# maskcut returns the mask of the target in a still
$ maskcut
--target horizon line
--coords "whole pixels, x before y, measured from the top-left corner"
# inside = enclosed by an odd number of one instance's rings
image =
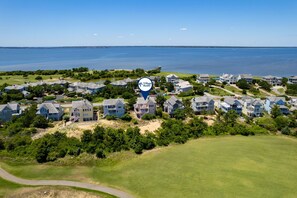
[[[173,47],[186,48],[297,48],[297,46],[246,46],[228,45],[217,45],[219,46],[211,45],[167,45],[115,45],[95,46],[91,46],[85,45],[79,46],[70,46],[64,45],[66,46],[0,46],[0,48],[102,48],[121,47],[170,47],[175,48]]]

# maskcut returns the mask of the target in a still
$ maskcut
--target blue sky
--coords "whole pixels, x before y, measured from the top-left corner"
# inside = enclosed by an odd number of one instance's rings
[[[293,0],[0,0],[0,46],[102,46],[125,45],[187,45],[244,46],[297,46],[297,1]]]

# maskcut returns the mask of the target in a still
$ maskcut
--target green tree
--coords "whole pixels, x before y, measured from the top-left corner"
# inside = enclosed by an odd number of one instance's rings
[[[184,109],[176,109],[173,113],[173,117],[180,120],[184,120],[186,117],[186,110]]]
[[[231,110],[224,114],[224,119],[225,123],[232,126],[232,128],[235,124],[238,117],[239,117],[237,113],[235,112],[237,111]]]
[[[162,95],[158,94],[160,95],[157,95],[156,100],[157,104],[161,107],[163,108],[164,104],[164,103],[166,100],[166,98]]]
[[[38,163],[42,163],[47,162],[47,158],[49,153],[48,145],[47,141],[41,141],[40,145],[37,148],[35,158],[36,159]]]
[[[166,85],[167,91],[170,92],[174,91],[174,87],[173,83],[169,82],[167,82]]]
[[[282,113],[278,105],[274,105],[271,110],[271,116],[272,118],[276,118],[281,115],[282,115]]]
[[[278,129],[279,130],[280,130],[286,127],[289,127],[290,121],[290,119],[288,117],[284,116],[277,116],[274,120]]]
[[[244,79],[240,79],[236,84],[240,89],[249,89],[250,87],[249,83]]]
[[[41,80],[44,79],[40,76],[38,76],[34,79],[37,80]]]
[[[33,126],[39,128],[47,128],[48,126],[48,121],[45,117],[41,115],[37,115],[34,119],[33,122]]]

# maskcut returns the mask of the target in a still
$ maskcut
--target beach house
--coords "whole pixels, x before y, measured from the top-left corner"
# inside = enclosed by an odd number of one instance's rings
[[[271,96],[269,97],[267,97],[265,101],[264,107],[266,111],[270,114],[272,109],[274,105],[277,105],[280,109],[282,113],[282,114],[286,115],[290,113],[288,107],[286,106],[286,102],[285,97],[281,97]]]
[[[208,113],[213,113],[215,109],[214,103],[215,103],[213,99],[211,97],[207,96],[199,96],[201,97],[196,97],[191,100],[191,107],[193,110],[195,114]]]
[[[134,103],[134,110],[137,117],[140,118],[144,115],[147,114],[155,114],[156,110],[156,102],[154,98],[152,97],[148,97],[145,101],[143,97],[139,97],[139,99],[138,97],[135,105]]]
[[[73,101],[72,103],[71,114],[70,112],[71,117],[71,121],[76,122],[90,121],[94,120],[94,116],[93,107],[92,103],[87,100],[83,100],[79,101]]]
[[[175,110],[180,109],[184,109],[184,106],[181,99],[176,98],[175,96],[172,96],[164,102],[164,111],[170,115],[172,115],[173,114]]]
[[[219,106],[219,107],[223,112],[227,112],[233,110],[238,114],[241,115],[242,113],[242,101],[239,100],[233,97],[232,97],[226,96],[228,97],[224,97],[224,101],[220,101]]]
[[[210,77],[209,74],[200,74],[198,78],[197,79],[198,84],[199,83],[203,83],[204,84],[209,82],[210,81]]]
[[[269,76],[265,76],[262,78],[265,82],[266,81],[273,86],[278,86],[282,84],[282,80],[281,82],[282,78],[280,77],[275,76],[267,75]]]
[[[124,99],[120,98],[118,99],[112,99],[104,100],[103,103],[103,112],[105,118],[105,116],[109,116],[122,117],[125,113],[125,106]]]
[[[45,102],[43,103],[38,105],[37,109],[37,113],[36,114],[44,116],[47,119],[56,121],[61,120],[63,115],[64,111],[61,105],[56,103],[50,102]]]

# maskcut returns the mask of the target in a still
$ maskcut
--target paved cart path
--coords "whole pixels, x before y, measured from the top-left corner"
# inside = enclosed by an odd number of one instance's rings
[[[112,188],[94,184],[80,182],[61,180],[31,180],[19,178],[7,172],[1,168],[0,169],[0,177],[11,182],[25,185],[36,186],[64,186],[81,188],[91,190],[98,191],[106,193],[122,198],[133,198],[133,196],[125,192]]]

